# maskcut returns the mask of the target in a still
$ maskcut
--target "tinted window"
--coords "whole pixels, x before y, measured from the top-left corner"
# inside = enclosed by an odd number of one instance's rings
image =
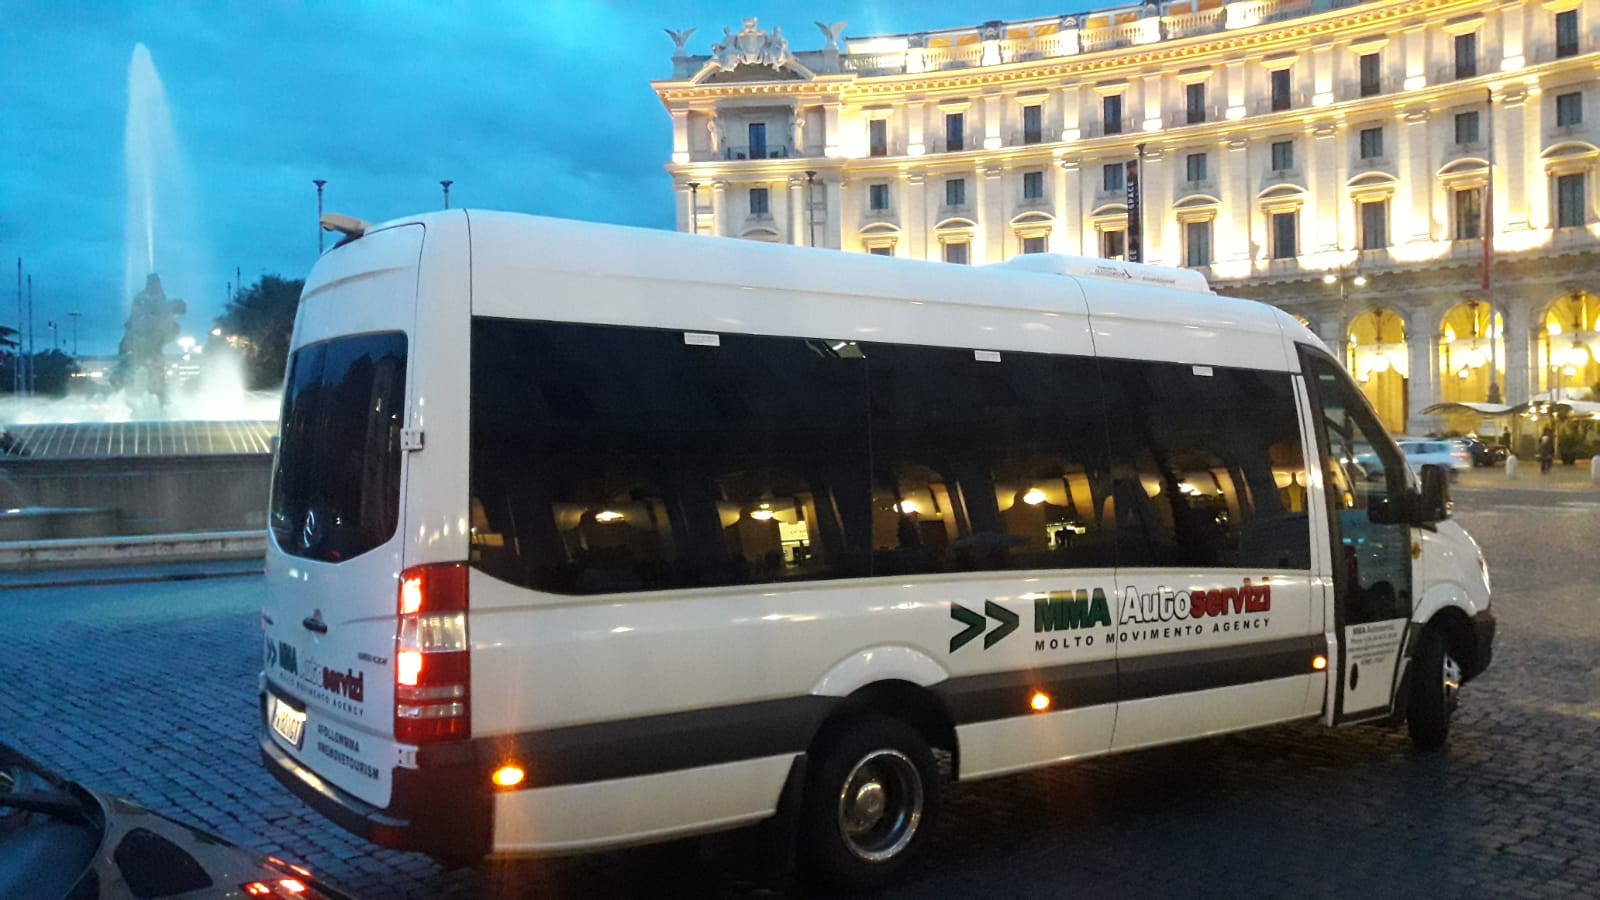
[[[279,447],[272,489],[271,528],[278,546],[292,555],[336,563],[380,546],[393,534],[397,523],[400,473],[400,432],[404,421],[406,337],[399,333],[379,333],[331,340],[305,346],[292,354],[286,379]]]
[[[474,566],[506,581],[557,593],[582,594],[864,575],[871,516],[868,508],[865,361],[852,343],[736,335],[696,336],[677,331],[479,319],[473,320],[470,476]]]
[[[863,343],[868,360],[872,403],[872,545],[874,574],[1111,565],[1111,523],[1100,515],[1110,491],[1098,380],[1093,359],[1008,352],[984,362],[971,350]]]
[[[1123,360],[1101,360],[1110,443],[1119,566],[1241,567],[1253,569],[1310,568],[1305,462],[1290,375],[1283,373]]]

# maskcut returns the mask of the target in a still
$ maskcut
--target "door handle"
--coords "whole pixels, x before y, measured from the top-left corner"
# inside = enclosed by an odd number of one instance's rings
[[[325,634],[327,631],[327,626],[325,622],[317,618],[308,616],[302,620],[302,625],[307,629],[320,634]]]

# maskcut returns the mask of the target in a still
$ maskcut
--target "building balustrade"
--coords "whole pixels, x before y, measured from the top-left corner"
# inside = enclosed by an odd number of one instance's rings
[[[1291,91],[1287,98],[1287,106],[1280,99],[1269,96],[1255,98],[1250,107],[1254,114],[1261,115],[1277,112],[1302,111],[1311,105],[1312,95],[1308,90]]]
[[[986,35],[984,29],[965,29],[863,39],[851,42],[851,50],[839,56],[839,70],[867,75],[917,74],[989,66],[1102,52],[1274,23],[1302,16],[1358,5],[1369,0],[1237,0],[1212,9],[1193,11],[1191,2],[1167,2],[1111,8],[1083,15],[1001,23],[996,37]]]
[[[1226,111],[1226,106],[1219,104],[1208,104],[1196,110],[1190,110],[1187,106],[1169,112],[1166,117],[1166,122],[1168,126],[1180,127],[1186,125],[1212,123],[1223,121]]]
[[[695,158],[701,160],[719,159],[728,161],[782,159],[800,156],[809,154],[797,153],[793,147],[786,143],[769,143],[764,145],[724,145],[714,153],[704,150],[694,154]]]
[[[1462,81],[1498,72],[1500,68],[1501,59],[1497,57],[1481,57],[1473,61],[1472,65],[1467,67],[1459,67],[1453,62],[1435,67],[1432,84],[1444,84],[1456,81]]]

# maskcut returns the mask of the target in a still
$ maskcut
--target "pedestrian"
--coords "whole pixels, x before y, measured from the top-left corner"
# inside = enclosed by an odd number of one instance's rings
[[[1552,465],[1555,453],[1554,435],[1552,429],[1546,428],[1541,434],[1538,445],[1537,454],[1541,474],[1547,474]]]
[[[1507,425],[1504,429],[1500,437],[1500,442],[1501,446],[1509,450],[1511,446],[1512,437],[1510,428]]]

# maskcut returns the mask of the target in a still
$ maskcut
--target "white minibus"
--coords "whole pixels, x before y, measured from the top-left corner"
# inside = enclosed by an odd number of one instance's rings
[[[328,216],[345,238],[310,271],[296,317],[271,494],[259,747],[268,770],[321,813],[369,841],[453,860],[590,851],[774,823],[805,871],[838,888],[877,887],[901,874],[938,820],[941,780],[965,781],[1277,723],[1403,722],[1424,750],[1445,742],[1459,687],[1489,666],[1494,628],[1488,571],[1477,545],[1454,521],[1441,471],[1411,472],[1353,381],[1312,333],[1274,307],[1216,296],[1196,272],[1042,254],[977,268],[483,211],[448,210],[374,225]]]

